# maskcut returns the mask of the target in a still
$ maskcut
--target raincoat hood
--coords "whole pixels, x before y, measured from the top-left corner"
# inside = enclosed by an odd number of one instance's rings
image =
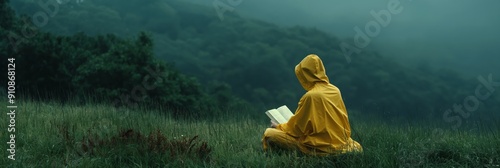
[[[297,140],[299,149],[303,152],[309,154],[327,154],[339,152],[343,153],[353,151],[362,151],[362,146],[351,138],[351,131],[349,123],[347,111],[342,98],[340,90],[335,86],[330,83],[325,71],[324,65],[321,60],[317,55],[312,54],[305,57],[295,68],[295,72],[299,81],[307,92],[303,95],[298,104],[298,107],[294,114],[287,123],[279,124],[276,128],[291,136]]]
[[[303,88],[307,91],[311,90],[315,84],[315,83],[320,82],[324,82],[329,83],[329,80],[326,74],[324,66],[321,60],[318,55],[313,54],[311,54],[307,56],[295,67],[295,73],[299,81]]]

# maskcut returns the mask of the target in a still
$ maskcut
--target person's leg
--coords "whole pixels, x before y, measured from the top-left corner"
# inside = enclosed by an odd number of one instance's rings
[[[298,149],[298,147],[297,140],[293,137],[280,130],[272,128],[267,128],[262,139],[263,147],[264,151],[267,151],[268,149],[272,149],[276,148],[288,150],[294,150]]]

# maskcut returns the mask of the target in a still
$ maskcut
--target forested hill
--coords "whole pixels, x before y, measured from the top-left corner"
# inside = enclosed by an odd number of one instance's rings
[[[152,32],[154,39],[154,55],[172,63],[184,73],[197,77],[208,92],[222,92],[226,94],[234,94],[254,104],[259,110],[278,106],[284,104],[294,108],[300,97],[304,92],[295,77],[293,67],[307,54],[314,53],[320,56],[323,60],[332,83],[340,88],[348,108],[366,114],[405,119],[436,119],[442,121],[444,112],[456,103],[461,104],[468,95],[473,95],[476,87],[479,82],[475,79],[462,79],[455,72],[430,70],[427,66],[416,69],[409,69],[373,51],[364,51],[358,55],[354,55],[352,63],[347,63],[339,47],[340,42],[336,37],[313,28],[301,27],[282,27],[269,23],[243,18],[237,15],[237,11],[224,13],[224,20],[220,20],[215,9],[186,3],[179,0],[132,0],[128,1],[110,0],[86,0],[81,3],[71,2],[59,5],[58,12],[40,29],[61,35],[71,35],[77,32],[93,35],[109,33],[126,37],[134,37],[141,31]],[[500,110],[498,93],[494,93],[490,98],[482,102],[471,117],[476,117],[494,115],[499,116],[493,112]],[[17,12],[31,16],[43,9],[37,4],[27,0],[15,0],[10,4]]]

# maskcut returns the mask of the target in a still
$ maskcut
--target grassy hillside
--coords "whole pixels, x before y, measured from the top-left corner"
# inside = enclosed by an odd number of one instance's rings
[[[292,108],[296,107],[296,103],[304,92],[297,81],[293,71],[294,66],[307,54],[316,53],[322,58],[330,80],[341,89],[347,107],[361,112],[365,115],[371,115],[385,119],[392,119],[401,121],[432,120],[443,123],[443,114],[455,104],[461,104],[466,97],[473,94],[479,82],[476,78],[464,79],[455,71],[435,70],[424,64],[415,69],[402,65],[390,58],[370,49],[365,49],[359,54],[352,55],[352,63],[347,62],[339,45],[341,41],[335,36],[314,28],[302,27],[282,27],[272,23],[240,17],[236,12],[226,12],[224,21],[220,20],[212,7],[196,5],[179,0],[131,0],[126,3],[116,0],[86,0],[79,5],[71,3],[61,5],[58,13],[40,30],[60,35],[71,35],[77,32],[83,32],[88,35],[105,34],[109,33],[127,37],[133,36],[142,31],[151,32],[153,39],[153,50],[155,56],[175,65],[182,73],[196,77],[215,101],[222,102],[233,99],[233,95],[252,103],[253,107],[263,110],[285,104]],[[481,103],[468,120],[473,121],[480,120],[494,123],[498,118],[500,96],[498,90]],[[38,4],[28,0],[17,0],[10,4],[18,13],[32,15],[41,9]],[[456,116],[461,115],[455,111],[451,115]],[[32,54],[26,54],[25,57],[32,57]],[[489,74],[476,74],[484,77]]]
[[[408,126],[402,127],[394,127],[381,123],[365,123],[356,118],[350,118],[354,131],[353,138],[359,141],[364,147],[364,153],[325,157],[315,157],[305,156],[295,153],[262,153],[260,139],[264,130],[268,124],[265,118],[251,118],[244,116],[234,116],[232,112],[204,120],[175,120],[168,116],[146,108],[135,110],[118,109],[109,106],[96,104],[80,105],[81,106],[25,101],[20,102],[16,118],[16,161],[7,160],[6,152],[2,152],[0,167],[146,167],[150,166],[157,167],[279,167],[287,166],[296,167],[409,167],[498,167],[500,163],[500,133],[497,128],[489,131],[461,132],[435,132],[430,128]],[[4,142],[8,141],[5,130],[0,135]],[[6,120],[0,120],[0,125],[8,125]],[[2,108],[7,105],[2,101]]]
[[[490,99],[484,98],[470,114],[462,112],[449,113],[445,111],[469,99],[471,94],[476,94],[480,81],[475,79],[467,80],[450,71],[434,71],[423,66],[418,69],[407,68],[375,52],[365,51],[349,64],[345,63],[337,38],[315,29],[299,27],[285,28],[261,21],[249,20],[229,13],[222,23],[213,13],[211,8],[186,4],[179,0],[134,0],[127,4],[117,0],[86,0],[84,4],[60,6],[60,10],[38,34],[22,44],[18,52],[11,46],[7,38],[0,39],[0,52],[16,58],[18,65],[30,65],[16,71],[19,95],[36,97],[36,93],[23,90],[23,86],[40,86],[39,90],[55,93],[50,88],[78,98],[63,101],[41,98],[36,101],[20,98],[15,120],[0,120],[4,128],[15,121],[14,140],[7,131],[0,132],[3,143],[15,140],[16,161],[9,160],[6,151],[1,153],[0,167],[213,167],[447,167],[500,167],[500,133],[497,113],[500,96],[490,88]],[[297,82],[293,72],[294,65],[310,52],[322,56],[332,82],[341,88],[349,110],[354,139],[363,145],[365,153],[323,157],[304,156],[297,153],[262,152],[260,139],[269,122],[260,109],[286,104],[292,108],[304,91]],[[93,102],[85,99],[97,99],[98,95],[85,92],[84,96],[71,94],[71,92],[85,87],[100,93],[103,86],[115,89],[119,86],[126,86],[113,93],[117,99],[128,100],[130,94],[141,103],[119,108],[106,101]],[[6,1],[0,1],[0,35],[4,37],[12,33],[23,34],[25,24],[21,18],[15,17]],[[148,71],[148,64],[141,64],[131,58],[145,61],[153,55],[174,63],[185,73],[194,75],[202,82],[203,92],[193,78],[185,78],[173,69],[159,75]],[[184,108],[192,106],[202,95],[212,108],[197,108],[193,114],[205,114],[203,118],[191,119],[173,117],[178,112],[186,112]],[[30,14],[41,10],[38,4],[27,0],[12,1],[17,10]],[[153,33],[153,40],[141,35],[135,40],[125,40],[113,35],[87,36],[106,33],[131,36],[143,30]],[[37,78],[66,84],[69,80],[86,86],[65,89],[51,83],[41,86]],[[140,88],[149,90],[146,95],[165,93],[155,98],[147,99],[133,94]],[[157,99],[190,100],[176,108]],[[448,127],[456,122],[464,125],[457,131],[434,129],[444,125]],[[112,46],[112,50],[93,53],[88,50],[105,46]],[[0,106],[6,110],[5,93],[0,91]],[[386,124],[397,119],[399,123],[414,122],[410,124],[397,126]],[[80,70],[85,76],[73,80],[75,70]],[[67,79],[53,74],[67,73]],[[146,83],[154,75],[157,82]],[[240,108],[248,103],[253,108]],[[495,127],[486,127],[486,122]],[[70,35],[80,31],[84,33]],[[49,34],[42,31],[57,33]]]

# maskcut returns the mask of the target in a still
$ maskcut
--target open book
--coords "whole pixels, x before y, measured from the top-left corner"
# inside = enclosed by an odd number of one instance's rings
[[[279,124],[285,123],[294,115],[289,109],[286,105],[284,105],[276,109],[271,109],[265,112],[267,116],[271,119],[271,121],[276,123]]]

